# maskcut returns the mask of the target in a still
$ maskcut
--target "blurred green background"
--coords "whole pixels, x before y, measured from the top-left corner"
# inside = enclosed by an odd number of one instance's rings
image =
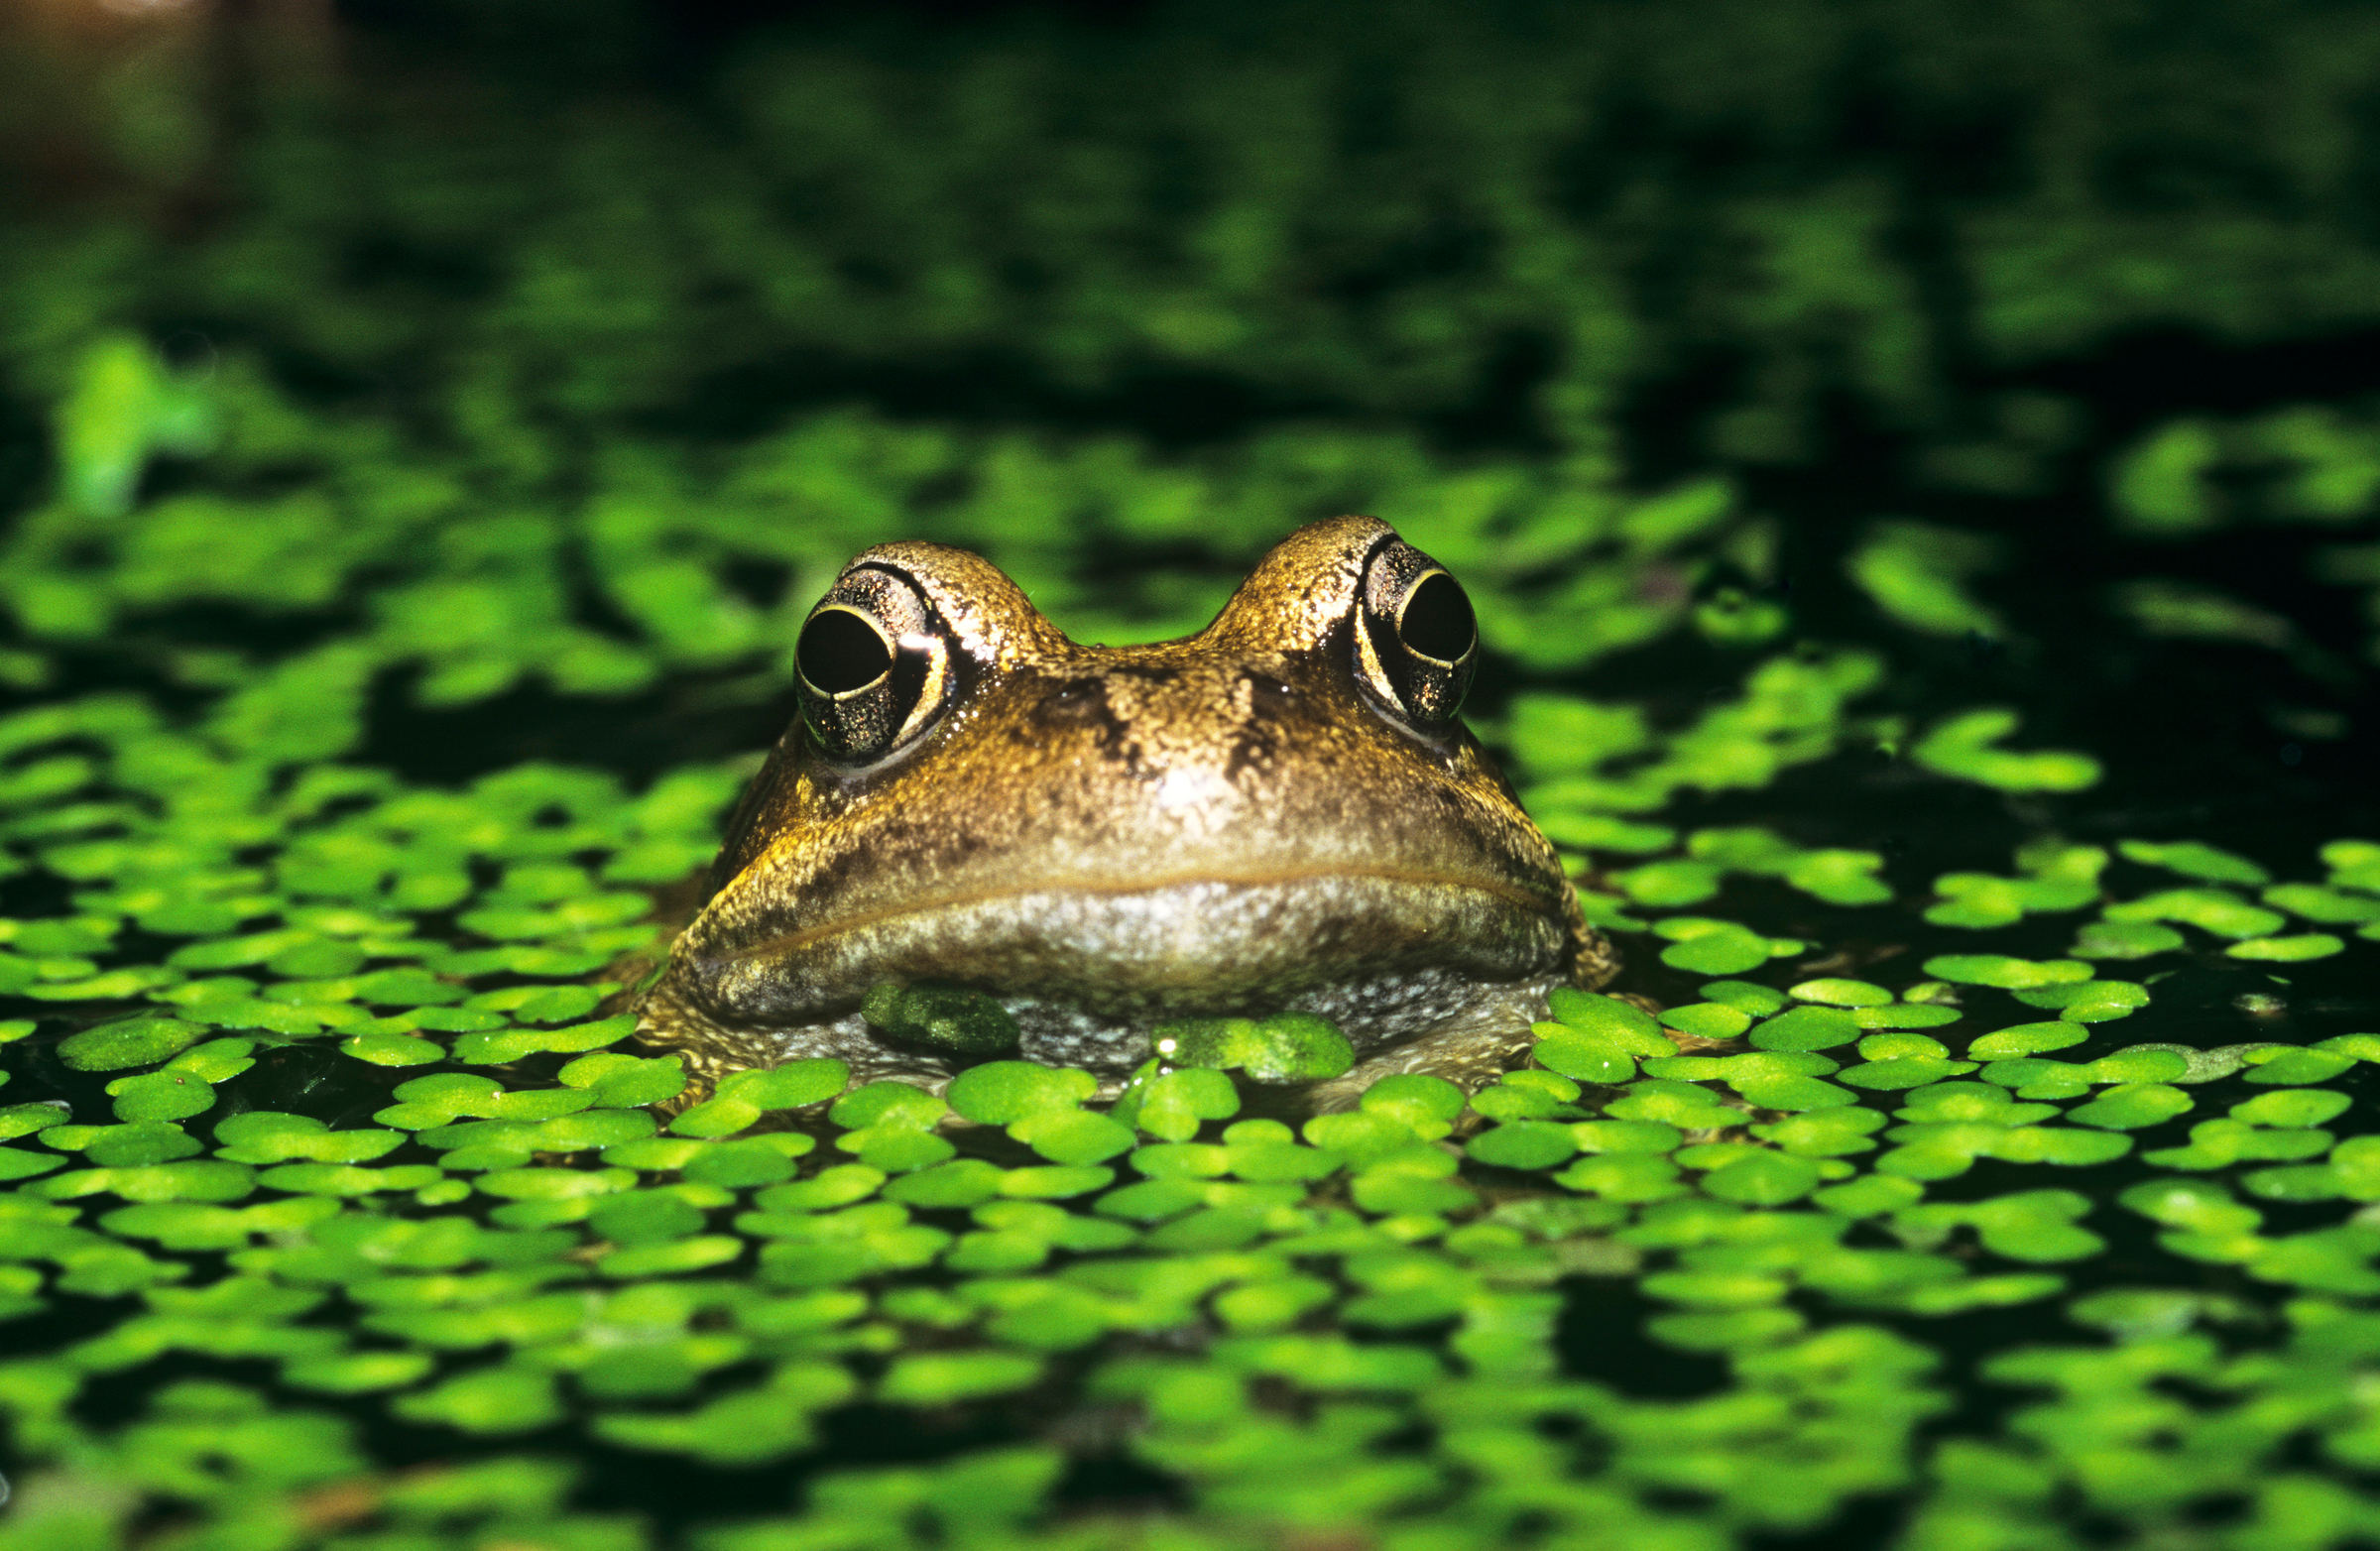
[[[936,8],[33,0],[11,12],[0,57],[0,289],[3,670],[28,690],[79,654],[124,655],[201,694],[271,671],[352,704],[401,671],[404,703],[448,707],[522,690],[622,697],[691,672],[711,706],[774,694],[790,631],[835,565],[868,541],[921,534],[987,548],[1081,636],[1119,641],[1195,627],[1253,555],[1296,522],[1350,508],[1385,516],[1483,589],[1500,664],[1578,670],[1689,621],[1720,644],[1905,628],[1972,645],[2126,618],[2159,633],[2256,643],[2331,673],[2368,656],[2380,569],[2368,517],[2380,475],[2380,17],[2339,5],[1378,5]],[[2214,742],[2320,743],[2322,688],[2215,684]]]

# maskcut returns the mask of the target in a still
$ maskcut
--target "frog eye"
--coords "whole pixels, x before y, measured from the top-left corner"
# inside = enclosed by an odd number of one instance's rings
[[[1479,653],[1476,617],[1465,590],[1443,567],[1412,546],[1390,539],[1368,559],[1364,580],[1357,648],[1359,676],[1373,693],[1415,724],[1430,725],[1453,719],[1470,685]]]
[[[829,759],[860,764],[889,752],[930,726],[947,704],[951,688],[951,651],[946,628],[920,591],[904,577],[880,566],[861,566],[848,571],[813,609],[798,638],[794,656],[804,720]]]

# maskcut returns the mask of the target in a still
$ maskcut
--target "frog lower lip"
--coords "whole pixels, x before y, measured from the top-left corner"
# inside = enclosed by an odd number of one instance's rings
[[[970,911],[997,912],[1017,909],[1039,900],[1113,901],[1118,914],[1136,913],[1131,902],[1146,900],[1192,924],[1210,915],[1199,906],[1223,896],[1344,888],[1474,894],[1497,900],[1518,911],[1553,918],[1557,907],[1542,896],[1503,881],[1415,869],[1375,868],[1320,868],[1242,874],[1197,873],[1125,883],[1076,880],[1036,881],[999,890],[944,896],[831,918],[802,929],[769,938],[720,957],[737,958],[779,958],[847,934],[867,932],[907,920],[947,917]]]
[[[1544,974],[1561,959],[1565,937],[1556,905],[1509,884],[1386,870],[1330,870],[1246,877],[1199,875],[1128,885],[1053,884],[852,915],[719,954],[698,954],[679,961],[700,1001],[737,1012],[739,1020],[803,1021],[850,1003],[882,980],[952,979],[1125,1014],[1207,1004],[1223,1007],[1390,971],[1444,966],[1468,979],[1494,983]]]

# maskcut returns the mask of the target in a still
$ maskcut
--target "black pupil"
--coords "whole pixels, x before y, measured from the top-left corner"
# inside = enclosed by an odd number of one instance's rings
[[[848,610],[834,609],[817,614],[803,627],[796,648],[797,666],[803,678],[815,688],[832,696],[863,688],[880,677],[892,666],[892,656],[881,635]]]
[[[1399,633],[1405,646],[1416,654],[1446,662],[1456,662],[1470,651],[1476,638],[1476,619],[1464,590],[1447,573],[1439,572],[1426,577],[1411,593],[1399,621]]]

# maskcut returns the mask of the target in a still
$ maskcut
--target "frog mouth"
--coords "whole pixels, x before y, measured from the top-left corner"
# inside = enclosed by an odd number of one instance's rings
[[[1505,881],[1386,867],[1189,874],[1143,881],[1052,880],[858,911],[739,943],[684,941],[672,968],[691,982],[684,988],[715,1016],[746,1024],[804,1023],[846,1010],[879,983],[935,980],[1059,1002],[1107,1016],[1128,1017],[1269,1009],[1320,986],[1429,969],[1480,982],[1517,981],[1548,974],[1566,961],[1569,930],[1557,903]]]
[[[1543,898],[1513,885],[1490,880],[1459,878],[1440,873],[1380,867],[1284,870],[1237,874],[1198,873],[1151,881],[1113,883],[1066,880],[954,895],[896,906],[842,915],[735,950],[735,956],[775,957],[799,953],[811,946],[845,934],[870,931],[904,919],[999,907],[1030,899],[1061,896],[1122,901],[1219,893],[1258,895],[1268,892],[1288,894],[1317,886],[1378,884],[1392,890],[1468,892],[1502,901],[1520,911],[1542,916],[1551,913]]]

